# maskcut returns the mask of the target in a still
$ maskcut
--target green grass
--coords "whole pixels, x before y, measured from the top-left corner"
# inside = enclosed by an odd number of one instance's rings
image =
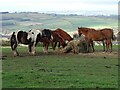
[[[14,87],[21,88],[97,88],[95,87],[104,88],[117,88],[118,86],[118,60],[117,53],[116,51],[118,47],[114,45],[114,51],[111,53],[104,53],[99,50],[103,50],[101,46],[96,46],[98,47],[94,47],[97,49],[95,53],[83,54],[77,54],[79,55],[73,54],[62,54],[56,53],[51,50],[50,50],[48,54],[44,54],[41,47],[37,47],[37,52],[36,56],[32,56],[28,55],[26,47],[19,47],[18,50],[21,55],[18,57],[13,57],[12,53],[10,48],[2,48],[3,55],[2,66],[2,82],[3,88],[16,88]]]

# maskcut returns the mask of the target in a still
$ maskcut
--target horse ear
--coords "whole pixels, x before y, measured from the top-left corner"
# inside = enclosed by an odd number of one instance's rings
[[[15,33],[16,32],[13,32],[13,36]]]
[[[79,30],[79,27],[78,28]]]
[[[32,29],[30,29],[29,31],[30,33]]]

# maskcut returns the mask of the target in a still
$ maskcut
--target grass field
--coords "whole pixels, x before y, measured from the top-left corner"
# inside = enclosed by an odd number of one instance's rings
[[[11,13],[7,14],[2,14],[2,21],[0,21],[0,24],[2,24],[3,28],[8,29],[10,31],[24,30],[27,31],[31,29],[42,28],[46,28],[53,29],[53,30],[57,28],[61,28],[68,32],[72,31],[76,31],[77,29],[77,27],[84,27],[101,28],[108,28],[106,27],[113,28],[117,28],[118,26],[118,19],[117,17],[103,16],[83,16],[77,15],[79,16],[62,15],[56,14],[57,15],[53,14],[45,14],[37,13],[39,14],[27,13]]]
[[[71,54],[73,53],[65,54],[61,54],[56,51],[54,52],[50,49],[48,54],[44,54],[41,47],[37,47],[37,52],[36,56],[32,56],[28,55],[26,47],[19,47],[18,50],[21,55],[18,57],[13,57],[12,53],[10,48],[2,48],[2,57],[1,55],[2,61],[2,84],[3,88],[118,88],[118,66],[119,68],[118,59],[118,54],[117,49],[118,51],[118,46],[113,47],[114,49],[112,53],[105,53],[101,51],[102,47],[101,46],[97,46],[96,48],[95,46],[96,52],[92,53],[87,53]]]

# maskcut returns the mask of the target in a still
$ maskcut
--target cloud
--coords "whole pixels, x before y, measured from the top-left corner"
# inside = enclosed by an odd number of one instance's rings
[[[0,3],[0,7],[1,5],[0,11],[58,11],[73,10],[117,10],[118,6],[117,7],[118,0],[1,0]]]

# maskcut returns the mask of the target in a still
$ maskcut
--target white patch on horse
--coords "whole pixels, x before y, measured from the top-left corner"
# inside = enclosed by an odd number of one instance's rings
[[[65,40],[65,44],[68,44],[69,41],[67,40]]]
[[[18,37],[17,39],[18,32],[21,30],[19,30],[15,32],[15,35],[17,43],[18,45]]]
[[[34,30],[36,29],[32,30],[29,32],[27,33],[29,33],[28,38],[31,38],[32,40],[32,42],[36,42],[37,36],[40,32],[41,35],[42,33],[39,29],[37,30],[38,29]]]
[[[35,55],[35,45],[33,43],[33,46],[31,48],[32,52],[30,53],[33,55]]]
[[[53,40],[53,35],[51,35],[51,40]]]
[[[31,32],[28,32],[27,40],[28,38],[28,41],[31,37],[32,40],[33,36]]]

